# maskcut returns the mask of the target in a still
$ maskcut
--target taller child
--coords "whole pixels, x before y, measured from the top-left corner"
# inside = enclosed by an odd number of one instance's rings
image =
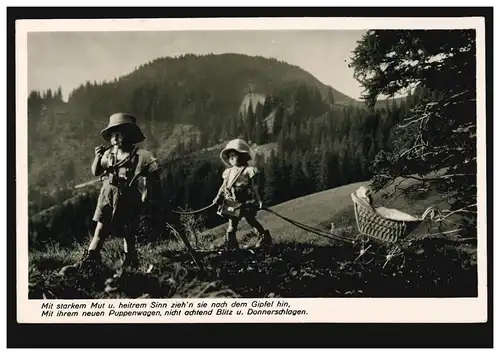
[[[124,244],[124,251],[123,266],[138,267],[138,259],[135,244],[135,233],[138,226],[143,205],[149,195],[154,195],[160,192],[159,167],[151,152],[134,146],[146,139],[137,124],[135,116],[125,113],[116,113],[110,116],[108,126],[101,131],[101,136],[112,146],[107,149],[102,146],[95,147],[95,157],[92,164],[92,173],[96,176],[100,176],[103,181],[93,219],[97,223],[93,238],[87,250],[77,265],[89,262],[101,263],[101,256],[100,252],[105,238],[111,234],[123,238]]]

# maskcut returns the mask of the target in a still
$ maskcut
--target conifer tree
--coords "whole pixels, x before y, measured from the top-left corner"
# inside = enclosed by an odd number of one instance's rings
[[[277,105],[275,112],[275,116],[273,124],[272,133],[274,138],[277,138],[282,130],[284,117],[285,113],[283,105],[280,101]]]
[[[263,106],[259,103],[256,108],[255,118],[254,139],[255,143],[259,145],[264,143],[265,141],[265,129],[263,119]]]
[[[263,198],[265,204],[268,205],[272,204],[275,200],[276,189],[277,183],[279,179],[278,174],[276,167],[277,159],[274,151],[272,151],[268,160],[265,166],[265,180]]]
[[[400,108],[405,117],[398,122],[393,151],[381,151],[374,162],[374,189],[382,189],[401,177],[418,183],[399,191],[429,191],[435,188],[451,205],[445,216],[460,216],[472,236],[477,225],[476,98],[476,35],[474,30],[400,30],[368,31],[358,43],[351,64],[354,68],[356,78],[366,89],[367,93],[364,97],[370,107],[374,108],[376,100],[381,95],[391,96],[415,86],[425,87],[430,94],[416,102],[409,113],[412,102],[402,102]],[[393,104],[392,112],[397,112]]]
[[[329,170],[328,161],[329,163],[328,155],[326,151],[322,151],[320,156],[319,163],[316,170],[316,176],[315,174],[316,182],[316,191],[322,191],[327,189],[328,187],[328,180]]]
[[[245,140],[250,143],[255,142],[254,132],[255,128],[255,115],[252,103],[250,99],[248,109],[245,119]]]
[[[329,104],[333,106],[335,103],[334,97],[333,95],[333,91],[331,87],[328,88],[327,100]]]

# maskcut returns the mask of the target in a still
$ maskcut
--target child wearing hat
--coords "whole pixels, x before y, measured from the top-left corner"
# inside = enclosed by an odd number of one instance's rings
[[[134,146],[143,141],[145,137],[136,122],[136,118],[129,114],[123,113],[116,113],[110,116],[108,125],[100,134],[112,146],[107,149],[102,146],[95,147],[95,157],[92,164],[92,173],[103,181],[93,219],[97,223],[92,241],[79,262],[74,266],[80,266],[85,263],[92,262],[101,263],[100,251],[105,237],[110,235],[121,236],[124,241],[124,251],[123,266],[138,267],[137,253],[135,247],[135,232],[139,222],[141,208],[149,194],[155,194],[160,191],[147,191],[159,189],[159,167],[151,152]]]
[[[256,247],[271,243],[271,237],[269,232],[256,220],[256,216],[258,209],[262,208],[262,202],[255,179],[258,172],[257,168],[248,164],[251,159],[251,150],[248,144],[242,139],[234,139],[227,144],[220,154],[220,158],[227,167],[222,174],[223,181],[213,202],[216,204],[222,200],[241,205],[240,213],[236,216],[229,216],[229,221],[226,236],[227,245],[228,249],[238,249],[238,243],[236,237],[236,231],[240,220],[244,217],[248,223],[258,235],[259,237]]]

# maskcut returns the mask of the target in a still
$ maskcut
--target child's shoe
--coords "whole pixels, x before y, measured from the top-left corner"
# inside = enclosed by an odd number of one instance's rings
[[[102,262],[102,257],[99,251],[93,250],[85,250],[83,254],[81,259],[75,265],[75,266],[89,263],[101,264]]]
[[[59,275],[67,277],[75,277],[80,273],[83,266],[98,266],[102,264],[102,261],[100,253],[93,250],[85,250],[80,259],[76,263],[67,265],[61,268],[58,272]]]

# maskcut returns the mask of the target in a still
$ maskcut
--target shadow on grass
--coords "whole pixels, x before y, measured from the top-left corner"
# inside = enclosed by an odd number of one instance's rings
[[[153,263],[150,272],[145,272],[149,265],[142,265],[138,271],[122,273],[121,277],[112,279],[115,270],[106,266],[96,270],[90,269],[65,277],[57,275],[57,270],[51,270],[51,261],[39,258],[36,265],[30,269],[29,298],[59,298],[63,299],[106,298],[239,297],[470,297],[477,297],[477,269],[470,256],[454,246],[433,243],[419,244],[399,258],[395,258],[385,265],[386,259],[383,252],[373,255],[373,260],[365,263],[356,259],[360,249],[345,245],[322,247],[309,244],[276,244],[264,249],[246,249],[228,253],[220,251],[198,252],[198,256],[204,268],[203,272],[198,269],[188,254],[182,251],[164,251],[148,261]]]

